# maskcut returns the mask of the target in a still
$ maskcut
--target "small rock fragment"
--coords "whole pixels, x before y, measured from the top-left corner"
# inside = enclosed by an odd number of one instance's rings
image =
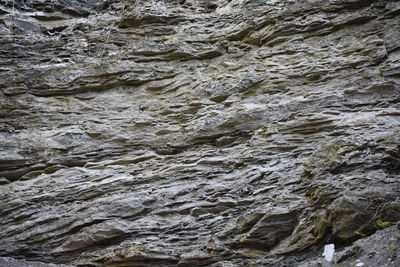
[[[325,245],[324,249],[324,253],[323,254],[325,258],[326,261],[331,262],[333,260],[334,252],[335,252],[334,248],[334,244],[327,244],[329,245]]]
[[[355,266],[357,267],[361,267],[365,265],[361,260],[357,260]]]

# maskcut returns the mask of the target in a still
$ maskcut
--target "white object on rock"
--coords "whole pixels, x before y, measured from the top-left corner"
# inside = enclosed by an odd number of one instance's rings
[[[356,265],[356,267],[360,267],[364,266],[364,264],[361,260],[357,260],[356,263],[355,267]]]
[[[333,260],[334,252],[335,252],[334,248],[334,244],[327,244],[329,245],[325,245],[324,250],[323,256],[324,256],[326,261],[331,262]]]

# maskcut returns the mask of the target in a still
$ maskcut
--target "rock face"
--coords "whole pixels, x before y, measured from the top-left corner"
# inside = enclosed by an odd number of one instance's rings
[[[400,1],[390,0],[132,0],[86,1],[0,0],[0,256],[19,258],[51,263],[92,266],[237,266],[248,264],[275,266],[283,255],[307,251],[312,247],[327,242],[342,246],[357,239],[361,233],[370,234],[377,230],[377,221],[396,222],[400,216]]]
[[[318,266],[325,267],[348,266],[400,266],[400,257],[398,257],[400,251],[399,247],[400,243],[399,228],[393,226],[379,231],[369,237],[358,240],[353,244],[335,255],[332,263],[327,262],[320,259],[314,259],[303,262],[297,267],[311,267]]]

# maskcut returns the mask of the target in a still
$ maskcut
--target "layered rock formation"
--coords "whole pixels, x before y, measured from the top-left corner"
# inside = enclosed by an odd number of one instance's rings
[[[308,251],[310,247],[329,242],[342,246],[376,230],[378,220],[394,222],[400,219],[400,2],[387,0],[219,0],[87,1],[0,0],[0,219],[0,255],[51,263],[92,266],[187,266],[191,265],[238,266],[245,264],[275,266],[287,254]]]

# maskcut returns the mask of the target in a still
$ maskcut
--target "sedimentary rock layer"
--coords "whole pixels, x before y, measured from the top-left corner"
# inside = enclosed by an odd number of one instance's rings
[[[385,0],[259,0],[255,1],[233,0],[74,1],[5,1],[0,2],[0,255],[52,263],[94,266],[197,266],[217,263],[219,267],[252,263],[258,266],[272,264],[283,255],[300,251],[325,242],[343,245],[358,238],[360,233],[370,234],[376,230],[378,220],[394,222],[400,219],[400,2]]]

